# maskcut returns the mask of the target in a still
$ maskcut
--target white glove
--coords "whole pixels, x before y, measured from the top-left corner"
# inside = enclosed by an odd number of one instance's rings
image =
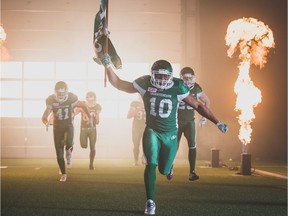
[[[228,130],[228,125],[225,124],[221,122],[219,122],[216,124],[218,128],[222,133],[226,133]]]
[[[102,56],[101,57],[101,62],[104,66],[108,67],[112,66],[110,65],[112,64],[110,55],[107,53]]]
[[[201,127],[202,127],[206,124],[207,120],[205,117],[202,117],[199,121],[198,125]]]

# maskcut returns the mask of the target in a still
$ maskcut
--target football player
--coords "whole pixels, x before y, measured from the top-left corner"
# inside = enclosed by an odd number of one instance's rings
[[[129,119],[133,118],[132,127],[132,134],[133,148],[134,162],[134,166],[138,166],[139,165],[138,161],[139,157],[139,149],[141,141],[142,136],[145,128],[145,122],[146,116],[143,101],[140,94],[138,100],[131,101],[130,108],[127,114],[127,118]]]
[[[84,102],[79,101],[76,95],[68,91],[68,87],[66,83],[62,81],[55,83],[54,94],[50,95],[46,100],[46,108],[42,116],[42,120],[43,124],[47,126],[49,123],[48,118],[51,112],[53,113],[53,129],[54,143],[56,152],[57,160],[60,170],[61,174],[60,181],[65,182],[67,177],[65,166],[64,153],[64,146],[66,151],[66,156],[67,168],[72,168],[72,163],[71,156],[73,148],[73,140],[74,132],[73,119],[74,115],[73,111],[76,106],[81,107],[86,112],[89,117],[90,115]]]
[[[95,144],[96,146],[97,134],[96,127],[99,123],[100,116],[99,115],[102,109],[101,105],[96,102],[96,96],[95,92],[91,91],[90,91],[86,93],[86,100],[85,102],[87,107],[90,114],[90,120],[89,118],[83,110],[82,108],[76,108],[75,111],[75,115],[76,115],[81,112],[81,117],[80,138],[80,143],[81,147],[86,149],[88,146],[88,138],[89,140],[90,149],[90,153],[89,157],[90,159],[89,168],[90,170],[94,170],[94,160],[96,153]]]
[[[180,142],[181,137],[183,133],[186,139],[187,139],[189,151],[188,149],[188,158],[190,167],[190,171],[188,179],[192,181],[199,179],[199,176],[195,173],[196,157],[196,139],[195,120],[194,122],[195,117],[194,108],[188,104],[183,101],[181,101],[178,108],[178,144]],[[210,101],[207,95],[203,91],[199,84],[196,83],[196,79],[195,74],[192,68],[188,67],[184,67],[180,72],[180,77],[189,88],[190,90],[190,94],[197,100],[201,101],[206,107],[210,108]],[[203,126],[206,122],[206,118],[202,117],[199,122],[199,126]],[[168,175],[167,177],[170,179],[173,177]]]
[[[132,82],[126,81],[121,79],[116,75],[111,66],[111,59],[109,55],[105,54],[102,59],[102,63],[107,69],[107,74],[109,82],[117,89],[128,93],[140,93],[143,99],[146,115],[146,128],[145,128],[142,140],[144,154],[147,162],[144,173],[144,179],[147,199],[144,213],[150,215],[155,215],[156,205],[154,201],[154,197],[156,178],[156,170],[157,166],[160,173],[167,176],[171,170],[176,154],[178,146],[178,140],[177,111],[179,103],[183,100],[203,116],[215,123],[220,130],[224,133],[228,130],[228,126],[217,119],[212,112],[212,111],[196,100],[193,96],[189,94],[189,89],[180,78],[173,78],[172,66],[167,60],[159,60],[153,63],[151,70],[151,75],[145,75],[136,79]]]

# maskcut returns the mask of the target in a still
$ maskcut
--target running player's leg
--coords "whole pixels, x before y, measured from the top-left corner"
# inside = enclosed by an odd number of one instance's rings
[[[141,137],[139,137],[139,132],[138,130],[134,125],[132,129],[132,134],[133,148],[134,164],[134,165],[138,165],[139,150],[139,146],[141,141]]]
[[[180,143],[181,138],[183,133],[184,133],[185,126],[180,126],[179,124],[178,133],[178,138],[177,136],[178,143],[178,147],[177,151],[179,149]]]
[[[174,130],[176,131],[161,134],[160,136],[161,138],[161,149],[159,155],[158,168],[160,173],[164,175],[165,175],[169,174],[173,164],[177,152],[178,146],[177,130]]]
[[[184,132],[184,136],[186,137],[188,144],[189,151],[188,153],[188,157],[190,168],[189,180],[191,180],[191,181],[199,179],[199,176],[195,173],[196,161],[197,152],[196,149],[196,137],[195,122],[193,121],[191,121],[187,126]]]
[[[150,200],[154,200],[155,190],[156,174],[156,170],[158,159],[159,152],[160,148],[160,143],[158,139],[157,134],[154,130],[151,129],[146,127],[146,128],[143,135],[143,152],[146,158],[147,163],[145,168],[144,175],[144,179],[146,192],[147,200],[152,199]]]
[[[140,159],[142,164],[145,165],[146,163],[146,159],[143,152],[142,143],[142,139],[145,128],[145,124],[144,126],[142,126],[139,130],[140,145],[139,146],[139,155],[141,159]]]
[[[90,145],[90,161],[89,168],[90,170],[94,170],[94,160],[96,153],[96,149],[95,145],[96,147],[97,134],[96,127],[95,129],[91,129],[91,130],[88,137]]]
[[[73,141],[74,137],[74,127],[71,123],[71,125],[67,125],[66,128],[66,155],[67,163],[67,167],[70,168],[72,167],[72,155],[74,140]]]
[[[179,124],[178,132],[177,143],[178,141],[177,150],[178,151],[180,144],[180,142],[182,134],[184,131],[185,126],[180,126]],[[166,177],[168,180],[172,180],[173,176],[174,172],[173,174],[173,168],[174,170],[173,166],[175,165],[172,165],[171,169],[170,167],[170,171],[166,176]]]
[[[80,133],[80,143],[81,147],[86,149],[88,145],[88,140],[87,142],[88,137],[87,132],[87,128],[81,128]]]
[[[54,144],[56,152],[57,160],[58,165],[61,172],[61,174],[66,174],[65,166],[64,155],[64,147],[63,143],[65,130],[61,128],[57,128],[57,126],[54,126],[53,128],[53,132]]]

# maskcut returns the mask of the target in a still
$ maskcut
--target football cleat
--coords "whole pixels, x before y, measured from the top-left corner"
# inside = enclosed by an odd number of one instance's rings
[[[65,182],[67,179],[67,175],[66,174],[61,174],[60,181],[61,182]]]
[[[148,199],[145,205],[145,209],[144,214],[149,215],[155,215],[156,205],[154,201],[150,199]]]
[[[199,177],[194,171],[190,173],[189,176],[189,181],[194,181],[199,179]]]
[[[166,177],[168,180],[172,180],[173,176],[173,164],[172,166],[169,173],[166,175]]]

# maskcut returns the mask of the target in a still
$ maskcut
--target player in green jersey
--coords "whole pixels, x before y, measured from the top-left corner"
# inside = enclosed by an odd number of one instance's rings
[[[90,116],[90,120],[88,117],[85,113],[82,108],[76,108],[75,111],[75,115],[76,115],[81,112],[81,116],[80,137],[80,143],[81,147],[86,149],[88,146],[88,139],[89,141],[90,149],[90,153],[89,157],[90,159],[89,168],[90,170],[94,170],[94,161],[96,153],[96,149],[95,147],[97,138],[97,134],[96,125],[98,125],[100,120],[100,116],[99,115],[101,111],[102,108],[100,104],[96,103],[96,96],[95,92],[91,91],[88,91],[86,95],[86,100],[85,102],[91,117]]]
[[[145,128],[145,124],[146,116],[143,101],[141,97],[141,95],[139,95],[138,100],[135,100],[131,102],[129,110],[127,114],[127,118],[129,119],[133,118],[132,127],[132,134],[133,150],[134,162],[134,166],[138,166],[140,164],[138,163],[139,155],[140,151],[139,150],[140,145],[142,136]]]
[[[186,139],[187,139],[189,151],[188,149],[188,158],[190,167],[189,180],[192,181],[199,179],[199,176],[195,173],[196,157],[196,140],[195,119],[195,115],[194,108],[189,105],[183,101],[181,101],[178,110],[178,126],[179,124],[178,132],[178,144],[180,142],[181,137],[183,133]],[[197,100],[201,101],[206,107],[210,108],[210,101],[207,95],[203,91],[199,84],[196,81],[195,74],[192,68],[188,67],[184,67],[180,72],[180,77],[189,88],[190,90],[190,94]],[[202,117],[199,122],[199,126],[203,126],[206,122],[206,118]],[[171,178],[173,176],[167,176]]]
[[[147,199],[144,213],[150,215],[155,215],[156,205],[154,201],[154,195],[156,179],[156,171],[157,165],[160,173],[164,175],[168,175],[172,167],[176,154],[178,146],[178,142],[177,138],[178,132],[177,116],[178,104],[183,100],[194,108],[198,112],[217,125],[217,126],[224,134],[228,129],[227,125],[219,121],[214,115],[211,110],[206,107],[189,94],[189,88],[184,84],[183,80],[173,77],[172,67],[170,63],[165,60],[159,60],[154,63],[151,68],[151,75],[145,75],[131,82],[120,79],[115,73],[111,66],[111,59],[109,55],[105,54],[102,59],[102,64],[107,67],[107,73],[109,81],[113,86],[119,90],[129,93],[140,93],[143,99],[146,115],[146,127],[144,132],[142,141],[144,154],[147,162],[144,173],[144,179]]]
[[[46,108],[42,116],[42,122],[47,128],[49,123],[48,119],[50,114],[53,113],[53,129],[54,143],[56,152],[57,160],[60,170],[61,174],[60,181],[64,182],[67,178],[64,156],[64,148],[65,146],[66,153],[67,167],[71,169],[72,163],[71,158],[73,147],[73,141],[74,131],[73,120],[74,114],[73,112],[75,107],[80,107],[90,116],[86,107],[85,103],[79,101],[76,95],[68,91],[68,87],[66,83],[62,81],[56,82],[56,84],[54,89],[55,93],[49,96],[46,100]]]

